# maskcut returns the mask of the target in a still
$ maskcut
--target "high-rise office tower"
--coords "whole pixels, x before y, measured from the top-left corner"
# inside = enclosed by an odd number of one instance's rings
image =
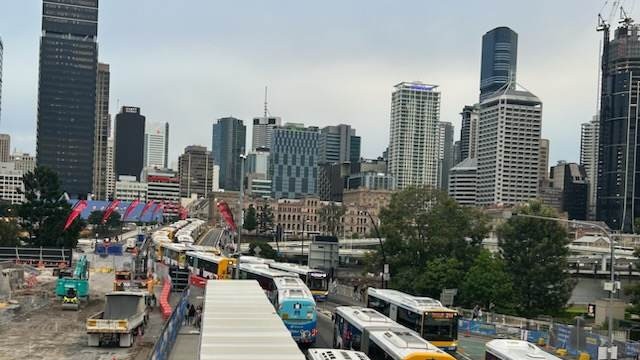
[[[257,117],[253,118],[252,141],[252,150],[255,150],[259,148],[265,149],[270,149],[273,129],[276,127],[281,126],[281,117],[264,116],[262,117]]]
[[[361,138],[356,135],[356,130],[349,125],[342,124],[337,126],[328,126],[321,129],[319,137],[319,163],[341,163],[346,162],[357,163],[360,159]]]
[[[453,140],[454,126],[449,122],[438,122],[438,131],[437,135],[438,137],[437,141],[438,145],[438,177],[437,181],[439,189],[447,190],[449,182],[449,177],[450,169],[454,166],[453,159],[454,155]]]
[[[151,122],[145,124],[144,147],[144,167],[168,168],[168,155],[169,133],[169,124],[166,122]]]
[[[10,135],[8,134],[0,134],[0,162],[9,162],[10,160],[10,148],[11,150],[10,141]]]
[[[24,172],[22,173],[33,172],[35,168],[35,157],[27,153],[13,153],[10,157],[10,162],[13,162],[15,165],[15,169]]]
[[[220,167],[219,180],[220,189],[240,191],[241,169],[241,155],[245,155],[246,132],[246,128],[242,120],[231,117],[218,119],[213,125],[212,130],[212,153],[214,163]]]
[[[198,197],[207,197],[213,188],[214,167],[211,152],[204,146],[191,145],[186,147],[184,153],[179,158],[178,170],[180,181],[180,193],[181,197],[189,197],[193,194],[197,194]]]
[[[1,108],[2,90],[2,81],[3,55],[3,43],[1,37],[0,40],[0,116],[1,114]]]
[[[114,196],[115,192],[116,175],[115,174],[115,166],[114,142],[114,138],[108,138],[107,143],[106,170],[105,193],[105,198],[109,199]]]
[[[540,139],[540,143],[539,147],[540,147],[539,153],[540,157],[539,162],[539,180],[545,180],[549,178],[549,163],[550,143],[548,139]]]
[[[507,85],[511,89],[515,88],[516,77],[517,57],[518,37],[517,33],[507,27],[498,27],[485,34],[482,38],[481,80],[480,83],[480,103],[491,95],[491,94]]]
[[[109,97],[110,81],[110,73],[108,64],[99,63],[98,66],[96,95],[96,111],[95,126],[94,145],[93,180],[93,194],[95,199],[103,200],[107,198],[106,189],[106,180],[107,172],[106,168],[107,154],[107,143],[110,133]]]
[[[123,106],[120,112],[115,116],[115,136],[114,157],[115,175],[117,180],[121,176],[134,176],[140,180],[141,172],[144,166],[144,140],[145,124],[146,120],[145,116],[141,115],[139,107]]]
[[[595,219],[596,209],[597,180],[598,162],[599,124],[599,118],[596,114],[591,121],[581,125],[580,164],[584,166],[589,184],[588,219]]]
[[[567,213],[569,219],[580,220],[587,220],[588,198],[588,183],[586,171],[584,166],[573,163],[568,163],[561,161],[555,166],[551,167],[550,171],[549,178],[553,187],[561,190],[562,194],[561,198],[562,200],[561,210]]]
[[[638,173],[640,169],[637,159],[640,158],[640,147],[638,142],[640,129],[637,125],[640,119],[636,107],[640,100],[640,51],[640,26],[632,23],[632,19],[626,19],[615,31],[614,39],[609,40],[609,26],[603,26],[604,36],[602,58],[602,82],[600,108],[599,145],[597,191],[597,219],[606,222],[611,229],[634,233],[634,220],[640,217],[640,186]]]
[[[460,114],[462,118],[460,137],[460,157],[461,161],[469,157],[474,158],[476,157],[477,147],[477,131],[479,119],[479,103],[474,105],[469,105],[465,106]]]
[[[480,117],[478,133],[478,164],[477,171],[478,181],[476,203],[481,206],[488,205],[514,205],[537,197],[539,181],[540,139],[541,132],[542,104],[538,98],[529,92],[511,89],[505,89],[484,100],[480,105]]]
[[[98,0],[44,0],[42,15],[42,35],[40,44],[37,134],[37,165],[48,167],[57,173],[60,179],[62,188],[72,197],[83,196],[91,192],[93,183],[94,137],[96,114],[97,49],[98,8]]]
[[[388,165],[389,173],[395,176],[398,189],[402,189],[407,187],[424,185],[433,187],[437,187],[438,175],[438,152],[437,133],[440,109],[440,92],[436,90],[438,85],[429,85],[419,82],[403,82],[395,85],[392,95]]]
[[[317,127],[306,127],[302,124],[287,123],[283,126],[274,129],[272,136],[272,146],[269,158],[269,166],[272,183],[273,198],[298,198],[308,195],[316,194],[317,190],[318,168],[318,149],[319,131]]]
[[[466,158],[450,170],[449,183],[447,191],[450,197],[457,201],[461,205],[470,205],[472,206],[476,204],[477,180],[477,158]]]

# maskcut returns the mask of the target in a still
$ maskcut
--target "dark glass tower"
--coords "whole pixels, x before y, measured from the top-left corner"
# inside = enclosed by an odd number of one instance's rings
[[[226,190],[232,190],[236,191],[240,190],[241,168],[241,160],[240,155],[244,155],[245,151],[246,137],[246,128],[242,120],[231,117],[225,117],[217,120],[212,129],[212,154],[214,164],[219,166],[219,187]]]
[[[480,102],[509,82],[515,83],[516,78],[517,56],[517,47],[518,37],[517,33],[507,27],[498,27],[485,34],[482,38],[481,80],[480,83]],[[515,84],[510,87],[514,88]]]
[[[144,148],[145,126],[146,117],[140,114],[140,108],[136,107],[123,106],[121,112],[115,116],[115,129],[114,162],[116,180],[120,175],[135,176],[139,181],[144,163]]]
[[[59,176],[63,190],[73,197],[84,196],[92,190],[92,183],[96,110],[97,52],[98,0],[44,0],[42,15],[42,35],[40,44],[37,137],[37,165],[52,168]]]
[[[606,222],[611,229],[634,232],[634,219],[640,217],[640,148],[638,144],[640,137],[640,131],[638,110],[640,85],[640,28],[627,20],[616,30],[614,39],[609,41],[609,26],[603,26],[604,34],[602,61],[602,81],[599,132],[596,218]]]

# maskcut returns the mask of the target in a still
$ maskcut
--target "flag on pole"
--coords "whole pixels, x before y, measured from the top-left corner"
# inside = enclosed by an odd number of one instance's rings
[[[217,209],[230,227],[232,231],[237,231],[237,227],[234,221],[232,212],[227,203],[223,200],[219,200],[216,204]]]
[[[140,214],[139,219],[140,220],[142,220],[142,218],[147,211],[155,204],[155,203],[154,199],[146,204],[145,205]]]
[[[79,200],[74,206],[65,223],[63,231],[65,231],[70,227],[73,222],[82,212],[87,206],[88,205],[86,200]]]
[[[103,213],[102,224],[105,224],[106,222],[113,213],[117,207],[120,203],[120,200],[113,200],[107,207]]]
[[[122,221],[125,221],[126,219],[135,208],[139,205],[140,201],[139,199],[134,199],[127,208],[122,218]]]

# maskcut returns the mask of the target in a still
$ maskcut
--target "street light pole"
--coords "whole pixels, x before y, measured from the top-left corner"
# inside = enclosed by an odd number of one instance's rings
[[[239,279],[240,264],[241,252],[241,232],[243,227],[244,219],[243,213],[244,197],[244,180],[245,162],[246,156],[243,154],[240,155],[241,169],[240,185],[239,200],[239,221],[237,237],[237,246],[236,250],[237,254],[236,265],[235,279]]]
[[[608,324],[608,340],[607,359],[611,360],[613,345],[613,295],[615,291],[615,262],[614,249],[613,234],[612,234],[602,226],[585,221],[562,219],[558,218],[534,215],[513,213],[513,216],[523,217],[543,220],[569,223],[588,226],[598,229],[607,235],[610,245],[610,284],[611,288],[609,292],[609,301],[607,310]]]

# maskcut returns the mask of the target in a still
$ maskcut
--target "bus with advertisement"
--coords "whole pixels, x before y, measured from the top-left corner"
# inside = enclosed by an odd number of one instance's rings
[[[396,290],[388,289],[367,288],[367,294],[366,305],[404,326],[416,332],[426,340],[444,350],[453,353],[457,352],[458,328],[458,314],[456,310],[444,307],[440,302],[431,298],[413,296]]]
[[[214,254],[216,253],[201,251],[187,251],[185,255],[188,268],[192,276],[199,277],[198,281],[212,279],[228,279],[232,278],[232,274],[236,261],[235,259]]]
[[[328,294],[328,278],[327,273],[321,270],[313,269],[307,266],[290,263],[273,262],[268,265],[272,268],[279,270],[298,274],[300,278],[307,286],[312,293],[316,301],[326,301]]]
[[[297,343],[309,346],[315,343],[318,330],[317,327],[317,319],[316,304],[313,295],[303,281],[299,278],[287,277],[279,277],[274,279],[277,290],[277,296],[274,301],[274,306],[278,314],[282,319],[285,325],[290,332],[293,338]]]

